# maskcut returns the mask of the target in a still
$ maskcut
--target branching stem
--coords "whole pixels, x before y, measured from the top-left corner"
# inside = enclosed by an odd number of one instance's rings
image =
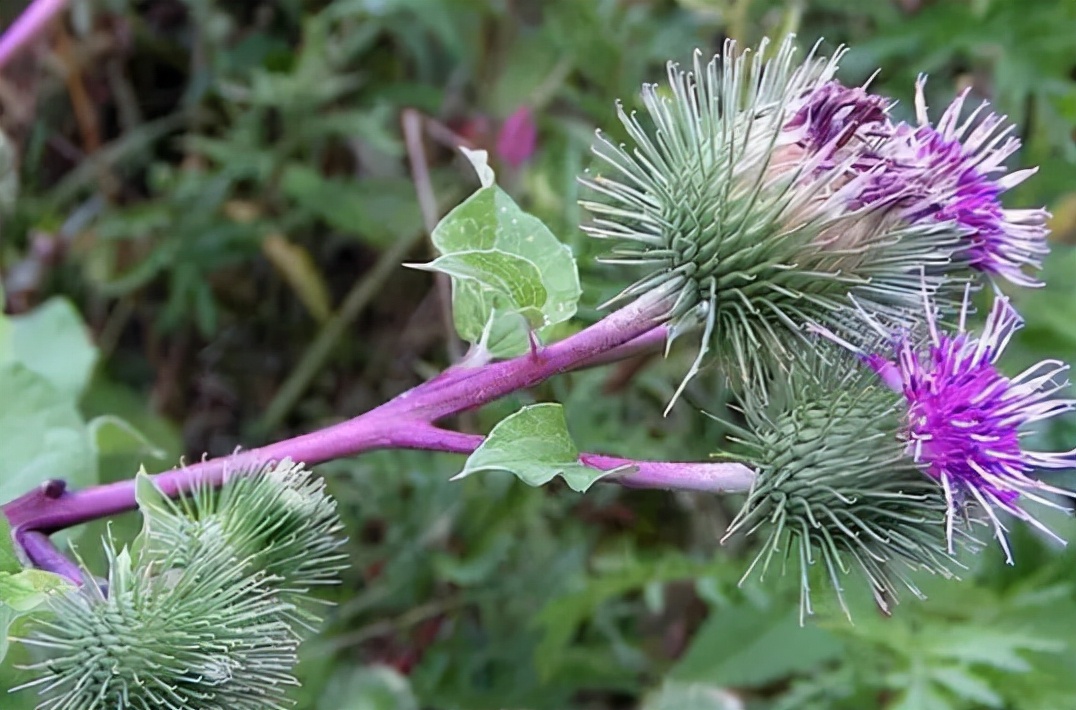
[[[201,485],[219,486],[229,472],[287,458],[311,465],[379,449],[417,449],[469,454],[484,440],[481,436],[451,432],[433,426],[440,419],[481,406],[513,392],[531,387],[557,374],[611,359],[618,353],[632,354],[665,338],[661,322],[669,310],[671,295],[659,290],[645,296],[566,339],[514,359],[486,364],[471,370],[455,368],[351,420],[287,440],[157,474],[154,481],[164,494],[174,498]],[[18,542],[33,564],[77,580],[77,568],[61,556],[45,536],[83,523],[135,509],[134,479],[69,492],[61,481],[51,481],[2,507]],[[691,463],[636,461],[594,454],[581,454],[580,462],[600,470],[628,467],[609,479],[628,487],[720,491],[745,491],[754,479],[751,470],[736,463]]]

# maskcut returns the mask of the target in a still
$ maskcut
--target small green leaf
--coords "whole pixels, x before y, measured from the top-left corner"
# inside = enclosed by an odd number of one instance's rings
[[[50,478],[63,478],[73,486],[84,487],[96,483],[97,465],[87,429],[69,393],[61,392],[43,376],[18,363],[9,362],[0,366],[0,430],[5,434],[0,439],[0,501],[12,500]]]
[[[76,399],[86,387],[97,359],[97,350],[90,340],[84,323],[79,313],[68,300],[56,296],[27,314],[8,318],[10,330],[0,340],[0,362],[18,362],[47,379],[59,392]]]
[[[463,251],[442,256],[430,263],[422,265],[423,269],[443,272],[458,280],[475,282],[479,287],[477,297],[490,312],[495,308],[521,314],[533,330],[545,325],[545,319],[542,309],[546,303],[548,296],[537,267],[527,259],[497,250]],[[461,327],[468,328],[466,338],[475,343],[474,337],[482,335],[471,329],[476,323],[461,323]]]
[[[569,435],[562,405],[554,403],[544,403],[527,406],[498,423],[480,446],[468,459],[463,470],[453,480],[459,479],[480,471],[501,470],[510,472],[529,485],[540,486],[560,475],[574,491],[584,492],[595,482],[611,472],[591,468],[579,463],[579,453]]]
[[[32,611],[45,602],[51,593],[72,586],[66,579],[54,573],[28,568],[16,573],[0,572],[0,601],[20,614]]]
[[[23,569],[16,560],[19,572],[0,571],[0,663],[5,658],[9,645],[9,631],[12,624],[22,617],[40,610],[51,594],[71,588],[70,582],[59,575],[35,569]],[[2,527],[7,529],[6,520]]]
[[[420,268],[447,272],[453,279],[453,308],[455,325],[461,337],[473,344],[481,345],[495,357],[508,357],[526,352],[528,346],[527,329],[536,330],[540,336],[548,333],[550,328],[571,318],[575,313],[581,290],[576,263],[570,249],[559,241],[539,219],[525,212],[502,190],[493,183],[494,175],[487,163],[485,151],[464,151],[478,173],[482,187],[447,215],[433,231],[432,239],[441,254],[440,258]]]

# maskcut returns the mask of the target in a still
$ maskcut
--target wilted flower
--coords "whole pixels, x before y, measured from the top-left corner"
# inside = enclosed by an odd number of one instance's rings
[[[1037,470],[1076,469],[1076,449],[1061,453],[1029,451],[1022,444],[1026,426],[1076,409],[1076,401],[1056,397],[1066,384],[1058,378],[1068,367],[1057,360],[1044,360],[1011,379],[998,370],[996,364],[1014,332],[1023,324],[1006,297],[997,296],[981,334],[976,337],[966,330],[967,294],[957,333],[951,334],[938,329],[936,308],[928,302],[925,315],[930,337],[924,345],[905,332],[891,336],[892,360],[880,353],[870,353],[865,359],[889,386],[902,393],[906,402],[905,436],[912,456],[928,476],[942,485],[947,503],[947,534],[952,546],[954,522],[969,504],[979,503],[991,521],[1008,560],[1012,561],[1003,526],[994,509],[1008,513],[1052,535],[1049,530],[1022,506],[1021,498],[1060,508],[1042,494],[1076,495],[1030,477]]]
[[[596,217],[586,229],[592,236],[619,241],[610,261],[645,266],[649,272],[620,295],[631,298],[668,283],[678,288],[679,299],[668,315],[674,334],[702,325],[702,347],[688,378],[698,370],[710,348],[739,365],[745,378],[757,377],[772,356],[787,352],[788,337],[813,320],[838,329],[850,310],[849,294],[899,323],[918,298],[920,271],[926,266],[931,290],[941,287],[960,239],[949,223],[903,220],[897,212],[899,192],[863,201],[864,192],[884,183],[890,166],[878,149],[893,131],[886,101],[860,88],[843,87],[834,78],[840,53],[828,60],[812,54],[797,64],[793,40],[787,39],[768,61],[765,43],[757,52],[739,52],[732,42],[704,68],[697,54],[693,74],[669,67],[670,93],[652,84],[643,88],[642,99],[650,118],[646,124],[619,108],[619,116],[634,145],[620,147],[602,136],[594,149],[602,170],[586,182],[601,198],[583,203]]]
[[[1026,267],[1040,268],[1043,256],[1048,252],[1046,221],[1049,215],[1044,209],[1006,209],[1001,205],[1000,194],[1022,182],[1036,172],[1035,167],[1006,174],[1004,162],[1018,150],[1021,143],[1004,117],[986,111],[988,104],[984,102],[962,120],[961,113],[969,90],[963,91],[944,112],[935,127],[929,123],[924,93],[925,78],[921,77],[916,85],[915,103],[918,125],[898,124],[890,138],[878,145],[880,157],[888,163],[887,169],[865,194],[864,202],[893,197],[898,192],[903,217],[913,223],[952,222],[963,234],[968,246],[959,252],[959,259],[973,268],[1002,277],[1018,285],[1041,286],[1040,280],[1024,272]]]

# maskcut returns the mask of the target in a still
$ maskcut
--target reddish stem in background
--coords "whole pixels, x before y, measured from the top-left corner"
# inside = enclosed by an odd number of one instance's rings
[[[0,70],[4,67],[15,55],[44,33],[50,23],[67,6],[67,0],[34,0],[23,12],[0,36]]]

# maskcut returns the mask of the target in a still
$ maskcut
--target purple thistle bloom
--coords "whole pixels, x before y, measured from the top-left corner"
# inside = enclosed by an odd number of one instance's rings
[[[1062,490],[1030,477],[1031,472],[1042,469],[1076,469],[1076,450],[1058,453],[1029,451],[1020,446],[1023,427],[1076,409],[1076,401],[1054,397],[1067,384],[1057,378],[1068,366],[1056,360],[1043,361],[1011,379],[1000,372],[995,364],[1015,331],[1023,324],[1006,297],[997,296],[982,333],[976,338],[964,327],[969,303],[966,292],[958,332],[952,334],[939,331],[934,307],[928,302],[926,315],[931,339],[922,347],[905,333],[893,338],[893,361],[879,354],[862,355],[864,360],[892,388],[902,393],[908,405],[905,434],[909,441],[909,451],[927,474],[942,485],[948,502],[947,533],[951,549],[954,519],[967,502],[979,502],[992,522],[997,537],[1011,563],[1011,553],[1005,537],[1005,528],[993,508],[1002,510],[1058,538],[1020,505],[1021,497],[1057,508],[1062,507],[1042,496],[1041,492],[1076,497],[1073,492]]]
[[[804,104],[785,125],[785,129],[796,135],[798,144],[810,153],[821,153],[829,156],[850,143],[854,139],[858,139],[854,148],[858,150],[870,139],[889,135],[892,130],[888,113],[891,103],[882,97],[869,93],[862,87],[848,88],[833,79],[816,88],[807,96]]]
[[[963,255],[971,267],[1005,278],[1016,285],[1041,286],[1041,281],[1023,271],[1025,267],[1041,268],[1043,256],[1048,252],[1046,221],[1049,215],[1044,209],[1004,209],[999,198],[1002,193],[1019,184],[1036,172],[1036,167],[1006,174],[1004,162],[1020,148],[1020,140],[1011,134],[1014,127],[997,114],[988,113],[980,119],[988,105],[985,101],[961,122],[959,118],[969,91],[963,91],[944,112],[936,126],[930,126],[923,90],[926,78],[920,77],[916,85],[915,103],[918,125],[898,124],[890,137],[877,144],[879,153],[889,166],[888,170],[878,173],[863,196],[863,203],[895,198],[899,200],[904,218],[914,223],[951,222],[966,233],[969,244]]]

